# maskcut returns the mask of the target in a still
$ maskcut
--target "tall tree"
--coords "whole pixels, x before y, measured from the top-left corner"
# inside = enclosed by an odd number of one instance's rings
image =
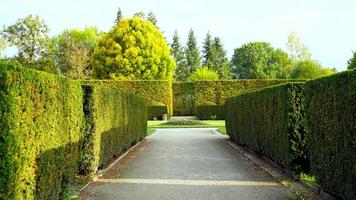
[[[37,15],[33,16],[34,15],[30,15],[22,19],[19,19],[16,23],[5,28],[2,33],[3,37],[10,46],[14,46],[18,48],[18,53],[16,57],[21,64],[31,66],[29,67],[34,67],[36,63],[39,59],[43,53],[47,52],[48,42],[48,38],[47,33],[48,35],[49,30],[48,26]]]
[[[188,66],[187,61],[185,57],[184,49],[180,43],[178,33],[179,32],[175,31],[173,39],[173,43],[171,45],[171,54],[175,60],[176,64],[176,68],[174,74],[174,76],[175,80],[180,81],[187,81],[189,76],[190,75]]]
[[[157,25],[157,20],[155,14],[151,11],[150,11],[147,16],[147,20],[151,21],[156,27]]]
[[[117,15],[115,20],[115,24],[116,24],[123,19],[123,17],[122,12],[120,7],[118,7]]]
[[[288,37],[287,47],[289,52],[289,54],[292,59],[293,60],[297,62],[299,61],[310,60],[311,58],[311,54],[309,50],[301,41],[298,35],[294,32],[292,32]]]
[[[99,41],[94,50],[91,62],[93,65],[94,73],[97,78],[106,79],[110,78],[120,80],[168,80],[172,79],[173,72],[175,68],[175,63],[172,57],[171,59],[169,48],[161,32],[150,22],[138,17],[131,18],[126,18],[122,20],[109,32],[99,39]]]
[[[213,58],[212,63],[213,61],[213,67],[212,69],[216,71],[218,74],[220,79],[231,79],[232,73],[231,75],[231,70],[230,63],[226,55],[226,52],[221,41],[219,37],[215,37],[212,44],[213,48]]]
[[[356,51],[354,52],[353,53],[353,57],[349,59],[351,60],[348,61],[348,69],[352,70],[350,69],[356,69]]]
[[[78,29],[66,30],[64,31],[53,39],[54,49],[54,60],[60,71],[64,75],[74,79],[83,79],[90,78],[92,69],[90,63],[90,58],[100,35],[100,32],[94,27],[88,27],[83,30]]]
[[[282,76],[284,73],[286,66],[290,66],[290,60],[288,54],[279,49],[274,49],[270,43],[264,42],[253,42],[242,45],[240,48],[235,49],[231,62],[232,62],[233,71],[235,78],[256,79],[264,79],[287,78]]]
[[[206,36],[203,43],[202,55],[203,61],[202,60],[202,65],[209,68],[209,69],[213,69],[214,67],[214,60],[216,56],[215,53],[217,53],[213,50],[215,50],[213,47],[213,40],[211,35],[209,31],[206,35]]]
[[[196,38],[192,29],[190,29],[188,36],[187,44],[186,47],[185,52],[188,66],[189,70],[190,73],[194,72],[197,68],[199,68],[201,63],[201,59],[198,47],[197,48],[197,43]]]

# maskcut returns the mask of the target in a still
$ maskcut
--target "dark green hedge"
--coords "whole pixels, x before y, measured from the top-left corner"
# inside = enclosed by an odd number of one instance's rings
[[[94,83],[90,85],[83,85],[83,90],[85,91],[84,106],[84,110],[86,118],[87,128],[84,138],[81,155],[80,170],[82,174],[91,174],[96,172],[101,166],[109,161],[114,157],[118,156],[132,145],[142,139],[147,134],[147,107],[144,99],[135,95],[126,93],[107,85],[97,84]]]
[[[304,101],[303,90],[304,84],[300,83],[288,83],[255,91],[231,98],[226,101],[226,126],[228,135],[236,142],[243,145],[246,145],[253,150],[263,154],[288,169],[299,171],[303,169],[307,170],[309,166],[306,156],[305,145],[305,128],[303,122],[304,118]]]
[[[163,119],[162,115],[168,113],[168,109],[166,105],[149,105],[148,108],[148,118],[149,120],[156,119],[161,120]]]
[[[196,115],[198,119],[203,120],[224,120],[225,118],[225,107],[220,105],[202,105],[197,107],[197,113]]]
[[[308,132],[307,140],[313,175],[314,173],[318,182],[325,191],[342,199],[356,199],[356,71],[353,70],[314,80],[308,82],[305,89]]]
[[[195,86],[193,82],[174,82],[172,86],[173,88],[173,99],[174,115],[177,116],[190,116],[195,115]]]
[[[127,81],[100,80],[96,80],[92,81],[85,81],[82,83],[94,83],[99,84],[97,83],[106,84],[110,86],[110,87],[117,88],[123,91],[137,95],[146,98],[146,104],[148,105],[154,102],[159,102],[164,104],[168,106],[169,111],[168,115],[171,116],[173,112],[172,82],[165,80],[155,80],[147,81],[143,80]]]
[[[76,175],[78,168],[79,149],[78,147],[82,136],[81,131],[83,127],[83,115],[82,90],[79,82],[71,81],[64,78],[33,70],[18,67],[7,64],[0,64],[0,144],[0,199],[59,199],[68,186]]]

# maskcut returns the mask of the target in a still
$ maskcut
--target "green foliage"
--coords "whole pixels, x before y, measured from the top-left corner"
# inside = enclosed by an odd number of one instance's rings
[[[0,127],[1,131],[0,138],[0,199],[59,199],[63,194],[77,173],[79,151],[78,147],[82,136],[83,120],[83,95],[80,83],[60,77],[37,71],[6,64],[0,64]]]
[[[219,76],[219,79],[231,79],[231,72],[229,62],[226,56],[226,53],[221,42],[220,38],[216,37],[213,40],[212,38],[209,32],[208,32],[204,41],[203,46],[203,66],[208,68],[217,72]]]
[[[116,24],[122,20],[123,19],[123,15],[120,7],[118,7],[117,16],[116,14],[115,24]]]
[[[173,43],[171,45],[171,54],[174,59],[175,59],[176,64],[176,68],[174,74],[174,79],[178,81],[186,81],[188,78],[190,73],[185,55],[184,50],[179,41],[179,37],[177,31],[175,31],[173,39]]]
[[[59,35],[52,39],[53,47],[53,51],[55,63],[59,69],[62,74],[73,79],[86,79],[91,77],[92,70],[90,64],[90,59],[92,55],[95,46],[100,35],[100,32],[94,27],[88,27],[83,30],[77,29],[66,30],[59,34]]]
[[[212,102],[209,103],[211,104],[204,104],[197,107],[196,114],[197,118],[201,120],[221,120],[225,119],[225,110],[224,106],[218,105],[211,105]]]
[[[130,80],[171,80],[175,66],[175,62],[170,56],[170,50],[162,34],[150,21],[144,20],[138,17],[122,19],[111,31],[104,35],[102,37],[95,48],[92,60],[92,64],[95,76],[101,79]]]
[[[349,70],[354,69],[356,69],[356,51],[354,52],[353,53],[353,57],[349,59],[351,60],[348,61],[348,68]]]
[[[6,48],[6,44],[5,39],[4,41],[2,37],[0,37],[0,60],[2,57],[2,53]]]
[[[145,98],[146,102],[146,106],[153,103],[156,102],[164,103],[163,104],[168,106],[168,117],[172,116],[173,111],[172,98],[172,85],[171,81],[162,80],[160,81],[123,81],[103,80],[91,80],[87,81],[83,81],[83,83],[89,83],[104,84],[109,85],[113,88],[117,89],[140,96]]]
[[[303,92],[304,84],[298,83],[288,83],[255,91],[230,98],[226,102],[226,125],[228,135],[236,142],[243,145],[246,145],[253,150],[262,153],[284,167],[295,171],[308,170],[309,166],[308,160],[306,156],[305,141],[305,132],[304,121],[305,117],[304,108],[304,97]]]
[[[288,78],[286,71],[290,69],[291,61],[286,53],[280,49],[274,49],[270,43],[264,42],[252,42],[243,45],[239,48],[235,49],[231,62],[232,62],[233,72],[235,77],[241,79],[269,79],[284,78]]]
[[[201,105],[206,102],[213,102],[219,105],[224,105],[225,99],[231,97],[236,96],[243,93],[262,88],[274,85],[277,85],[283,83],[294,82],[298,80],[268,80],[262,79],[264,80],[258,79],[253,80],[236,80],[214,81],[199,81],[195,82],[195,105],[197,106]]]
[[[149,121],[151,119],[161,120],[163,119],[162,115],[164,114],[168,114],[168,107],[162,103],[155,103],[148,105],[148,117]]]
[[[118,156],[135,143],[142,139],[147,134],[147,108],[144,99],[134,95],[122,92],[122,91],[115,89],[110,85],[95,84],[95,82],[90,85],[83,85],[83,89],[85,92],[84,105],[86,117],[87,128],[81,150],[80,171],[83,174],[94,174],[101,166],[109,161],[114,157]]]
[[[17,59],[22,65],[27,66],[34,67],[39,58],[47,51],[48,42],[48,38],[47,34],[49,30],[46,24],[37,16],[28,15],[26,18],[20,19],[14,24],[7,27],[3,30],[2,35],[3,37],[10,46],[15,46],[18,50]]]
[[[198,68],[201,66],[201,59],[199,51],[197,44],[196,38],[192,29],[190,29],[188,36],[188,38],[185,51],[189,72],[192,73]]]
[[[186,116],[195,115],[195,84],[192,82],[175,82],[172,84],[173,90],[173,99],[174,115],[177,116]]]
[[[219,76],[218,73],[206,67],[200,67],[202,68],[197,68],[196,71],[191,74],[189,78],[192,81],[209,80],[219,80]]]
[[[324,68],[319,64],[315,61],[311,60],[307,60],[303,61],[297,62],[293,69],[291,73],[291,78],[294,79],[312,79],[333,74],[334,72],[333,70],[326,68]]]
[[[305,91],[306,96],[307,128],[307,141],[312,171],[321,187],[327,192],[341,199],[356,199],[356,155],[355,151],[356,147],[356,120],[355,116],[356,106],[355,102],[356,92],[356,70],[351,70],[330,76],[317,79],[308,82]]]
[[[292,32],[288,37],[287,47],[289,51],[291,59],[295,61],[296,62],[308,60],[311,60],[311,53],[310,53],[308,48],[303,44],[302,44],[298,35],[294,32]]]

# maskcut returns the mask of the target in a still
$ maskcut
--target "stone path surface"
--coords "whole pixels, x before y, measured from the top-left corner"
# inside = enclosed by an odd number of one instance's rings
[[[83,192],[82,199],[101,200],[217,200],[255,200],[296,199],[296,196],[287,189],[277,182],[257,166],[228,145],[226,141],[228,137],[221,134],[217,134],[211,129],[203,128],[205,129],[159,129],[153,134],[147,137],[144,146],[132,155],[130,159],[122,164],[120,164],[105,176],[100,178]]]

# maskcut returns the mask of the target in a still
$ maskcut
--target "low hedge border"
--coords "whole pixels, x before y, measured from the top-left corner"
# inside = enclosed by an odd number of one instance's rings
[[[148,108],[148,120],[155,120],[153,119],[159,120],[163,120],[163,114],[167,114],[168,113],[168,109],[166,105],[149,105]]]
[[[262,153],[287,169],[297,171],[308,171],[309,167],[309,163],[307,158],[305,146],[304,107],[303,83],[288,83],[280,85],[266,88],[227,99],[225,106],[226,114],[226,122],[227,134],[236,142],[240,144],[245,145],[257,152]]]
[[[312,172],[316,177],[318,184],[327,192],[339,198],[349,200],[356,199],[356,113],[356,70],[348,71],[310,81],[306,86],[305,93],[306,97],[307,125],[308,134],[307,139]]]

